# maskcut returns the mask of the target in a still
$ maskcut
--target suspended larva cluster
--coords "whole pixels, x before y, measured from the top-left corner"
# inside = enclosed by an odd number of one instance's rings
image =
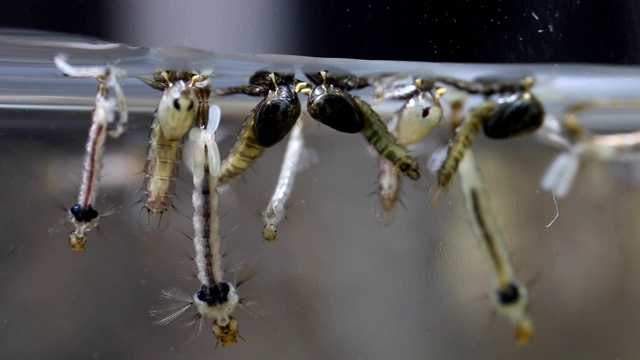
[[[563,150],[542,177],[542,186],[560,198],[569,193],[582,159],[589,157],[605,160],[616,160],[639,153],[640,134],[591,135],[576,122],[576,115],[584,108],[635,105],[600,102],[586,102],[567,110],[567,117],[561,121],[545,114],[544,108],[533,92],[534,78],[525,77],[509,81],[469,81],[446,76],[420,76],[412,74],[376,74],[360,76],[332,66],[301,66],[302,78],[297,78],[294,65],[277,64],[256,71],[244,85],[215,89],[210,73],[181,69],[163,69],[140,79],[162,93],[151,129],[141,202],[149,217],[160,216],[171,207],[184,139],[188,137],[195,145],[192,161],[195,259],[201,287],[192,295],[174,288],[162,292],[162,305],[152,311],[156,324],[167,324],[195,305],[197,312],[195,326],[199,331],[205,318],[213,319],[212,332],[222,346],[238,341],[239,333],[238,321],[231,315],[243,303],[235,284],[224,281],[220,243],[217,187],[235,181],[268,149],[290,135],[275,191],[263,214],[262,238],[269,243],[276,242],[278,225],[285,215],[285,206],[291,193],[304,149],[303,114],[341,133],[361,134],[378,156],[379,173],[377,193],[380,205],[377,215],[382,224],[389,225],[400,194],[402,175],[417,181],[424,171],[407,147],[424,140],[438,125],[452,135],[449,144],[432,154],[428,168],[436,177],[426,201],[436,207],[457,174],[472,228],[487,264],[495,308],[512,323],[518,345],[527,343],[535,331],[528,313],[528,290],[515,276],[497,218],[492,210],[483,176],[471,148],[473,140],[481,130],[491,139],[505,139],[533,133]],[[96,226],[100,215],[95,208],[103,149],[108,127],[116,125],[110,133],[117,138],[127,127],[127,110],[124,95],[117,81],[126,73],[115,67],[76,68],[68,64],[65,57],[57,55],[55,63],[63,73],[76,77],[95,77],[99,84],[86,153],[78,203],[69,209],[69,218],[75,229],[70,237],[73,250],[84,250],[87,232]],[[221,160],[216,143],[215,133],[222,115],[218,106],[208,104],[211,94],[218,96],[246,95],[256,97],[258,102],[246,117],[229,154]],[[371,105],[387,100],[402,101],[401,105],[389,119],[382,119]],[[447,108],[440,102],[448,96],[447,89],[481,101],[467,109],[464,99],[452,95]],[[357,90],[373,88],[371,99],[357,95]],[[300,96],[306,96],[305,109]]]

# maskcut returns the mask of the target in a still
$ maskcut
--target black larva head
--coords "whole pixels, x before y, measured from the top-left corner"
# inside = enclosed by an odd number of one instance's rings
[[[485,120],[483,124],[484,133],[491,138],[502,139],[527,134],[536,130],[542,125],[544,118],[544,109],[541,103],[530,93],[522,93],[513,100],[498,104],[496,108]]]
[[[364,117],[350,95],[332,86],[317,86],[309,96],[307,106],[308,113],[316,120],[338,131],[348,133],[356,133],[361,131],[364,127]]]

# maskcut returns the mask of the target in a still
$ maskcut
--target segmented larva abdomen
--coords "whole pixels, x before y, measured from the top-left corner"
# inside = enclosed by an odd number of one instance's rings
[[[401,171],[415,181],[420,177],[417,160],[410,155],[403,146],[399,145],[395,136],[389,132],[385,123],[380,118],[380,117],[368,104],[356,97],[353,97],[354,101],[364,115],[365,123],[362,134],[376,151],[383,157],[389,161]]]
[[[458,129],[455,137],[449,148],[445,161],[438,172],[437,183],[439,187],[446,188],[457,171],[458,166],[464,155],[482,126],[482,124],[487,115],[494,107],[494,103],[486,103],[473,110]]]
[[[258,157],[264,152],[264,148],[258,144],[254,131],[255,110],[252,110],[245,120],[243,127],[238,135],[237,140],[229,154],[222,163],[220,171],[219,184],[223,185],[230,182],[249,168]]]
[[[175,140],[167,140],[163,134],[162,130],[156,118],[153,124],[149,143],[147,149],[147,160],[145,164],[145,178],[143,184],[143,189],[144,193],[140,199],[146,209],[154,215],[162,213],[172,206],[173,197],[175,190],[175,178],[179,173],[179,164],[181,160],[181,151],[183,139]]]

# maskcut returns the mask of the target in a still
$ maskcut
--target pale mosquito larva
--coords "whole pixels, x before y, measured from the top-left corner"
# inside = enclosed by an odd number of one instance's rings
[[[497,92],[496,97],[488,100],[470,111],[458,127],[453,141],[449,147],[446,158],[438,172],[436,183],[432,188],[429,201],[435,208],[444,194],[456,172],[460,162],[481,127],[487,137],[495,139],[505,139],[530,133],[536,130],[542,125],[544,117],[544,110],[541,103],[537,99],[529,90],[533,84],[533,78],[526,77],[519,84],[521,85],[498,82],[494,85],[490,83],[479,89],[470,88],[484,94],[483,89],[490,89],[485,92],[492,95]],[[499,91],[510,91],[514,89],[522,89],[516,93],[509,92],[505,94]]]
[[[193,89],[198,100],[198,108],[196,111],[196,124],[201,127],[208,123],[209,105],[209,98],[211,94],[211,83],[212,69],[205,69],[207,70],[191,71],[161,70],[155,71],[152,77],[147,77],[143,76],[138,78],[152,88],[163,91],[170,87],[172,83],[181,80],[187,83],[189,87]]]
[[[490,274],[492,289],[492,300],[497,311],[509,319],[513,324],[517,343],[524,346],[534,334],[533,324],[528,314],[529,297],[526,287],[516,279],[509,257],[508,250],[506,246],[495,215],[492,210],[483,177],[472,150],[470,148],[460,163],[460,184],[463,194],[467,211],[474,234],[478,240]]]
[[[145,178],[143,184],[143,194],[140,200],[151,215],[160,215],[173,205],[172,199],[175,189],[175,178],[178,174],[183,138],[191,126],[197,109],[198,100],[193,87],[181,79],[171,80],[165,71],[163,73],[166,80],[166,86],[156,112],[151,128],[150,140],[147,149],[147,160],[145,166]]]
[[[408,154],[404,147],[398,144],[395,137],[389,132],[377,113],[367,103],[356,96],[353,96],[346,91],[367,86],[366,81],[344,70],[336,69],[330,74],[328,70],[313,71],[308,66],[305,74],[313,84],[313,88],[305,91],[309,94],[307,107],[309,114],[318,121],[341,132],[350,133],[360,132],[379,155],[384,157],[412,180],[416,180],[420,178],[417,160]]]
[[[277,239],[277,226],[285,216],[285,205],[292,191],[298,166],[299,161],[304,149],[303,122],[301,118],[291,131],[277,184],[274,192],[269,203],[262,214],[262,218],[264,225],[262,232],[263,240],[274,243]]]
[[[194,304],[198,312],[193,323],[197,334],[201,329],[205,318],[213,319],[212,331],[217,340],[223,346],[237,342],[239,335],[238,321],[231,315],[240,304],[241,300],[234,285],[223,280],[222,260],[220,245],[217,186],[220,167],[220,158],[215,139],[215,131],[219,123],[220,111],[214,104],[211,108],[209,123],[205,129],[195,128],[190,134],[190,139],[195,142],[192,165],[194,189],[192,198],[194,209],[193,223],[194,231],[193,240],[196,254],[194,259],[198,270],[198,279],[202,285],[195,294],[190,295],[180,289],[172,288],[162,292],[160,299],[164,304],[160,307],[152,310],[151,314],[158,317],[154,324],[165,325],[178,317]]]
[[[93,77],[99,82],[92,117],[92,123],[85,148],[85,153],[82,180],[77,203],[69,209],[69,220],[75,228],[69,235],[69,243],[72,250],[84,252],[87,240],[87,233],[97,225],[101,214],[95,209],[100,183],[100,172],[102,168],[104,149],[107,133],[116,139],[126,130],[128,122],[128,112],[125,97],[118,80],[126,76],[126,71],[113,66],[76,67],[69,64],[65,55],[59,54],[54,57],[54,63],[63,74],[73,77]],[[108,126],[115,123],[115,129],[109,130]],[[116,108],[120,114],[116,124]],[[109,93],[111,89],[115,94],[115,100]]]
[[[541,187],[548,191],[553,191],[558,198],[564,198],[570,191],[583,159],[596,159],[602,161],[640,161],[640,131],[626,133],[594,134],[584,129],[577,120],[577,115],[581,112],[591,109],[630,109],[640,107],[640,102],[631,100],[591,100],[574,104],[565,112],[563,121],[548,117],[545,121],[544,131],[540,135],[543,141],[549,142],[553,145],[561,147],[564,151],[554,159],[541,179]]]
[[[445,91],[441,88],[435,90],[435,96],[431,91],[434,86],[433,82],[417,77],[406,75],[402,77],[394,76],[389,79],[384,78],[376,81],[377,86],[373,97],[388,99],[407,99],[403,107],[396,112],[387,124],[390,133],[395,136],[399,145],[405,146],[413,144],[421,140],[429,134],[436,125],[440,123],[443,116],[443,109],[438,100]],[[379,160],[379,171],[377,193],[381,208],[375,212],[382,224],[389,225],[393,220],[393,212],[400,197],[401,182],[399,170],[385,158],[381,156]],[[410,83],[405,79],[411,79]]]
[[[274,64],[268,69],[258,71],[250,78],[249,85],[214,90],[215,95],[226,95],[240,93],[264,97],[249,114],[245,119],[236,141],[229,153],[222,163],[219,182],[221,185],[229,183],[243,173],[265,150],[281,141],[291,130],[301,113],[301,107],[295,87],[295,79],[293,73],[293,68],[286,64]]]

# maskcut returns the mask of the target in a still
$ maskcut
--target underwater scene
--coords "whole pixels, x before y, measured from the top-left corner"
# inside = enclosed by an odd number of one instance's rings
[[[2,207],[0,214],[0,358],[93,359],[328,359],[433,359],[631,359],[638,353],[640,286],[640,227],[637,222],[640,174],[640,67],[634,66],[572,64],[474,64],[342,59],[281,55],[244,55],[173,46],[139,47],[78,36],[34,31],[4,30],[0,34],[0,135]]]

